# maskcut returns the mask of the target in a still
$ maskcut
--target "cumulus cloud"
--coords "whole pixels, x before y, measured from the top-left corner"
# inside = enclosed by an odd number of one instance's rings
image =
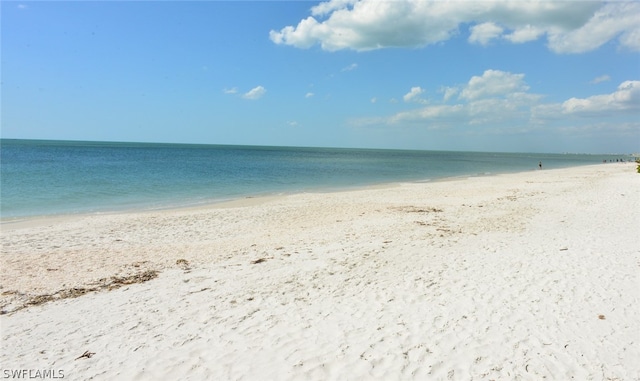
[[[225,94],[236,94],[238,91],[239,90],[235,87],[231,88],[226,88],[223,90]]]
[[[498,70],[486,70],[482,76],[473,76],[469,81],[467,85],[460,94],[459,98],[471,100],[491,96],[498,96],[508,94],[520,93],[528,90],[529,88],[524,81],[524,74],[514,74]]]
[[[408,93],[403,96],[403,100],[406,102],[416,101],[420,101],[420,95],[425,91],[420,87],[412,87],[409,93]]]
[[[257,86],[249,91],[243,95],[243,98],[251,100],[256,100],[261,98],[265,94],[267,90],[262,86]]]
[[[305,98],[310,98],[314,96],[315,94],[311,92],[309,92],[305,94]]]
[[[335,0],[323,2],[311,8],[312,15],[317,16],[323,16],[329,14],[334,11],[346,8],[353,6],[359,0]]]
[[[443,86],[440,90],[440,92],[444,94],[442,99],[446,102],[459,93],[459,89],[456,87],[451,87]]]
[[[402,122],[412,122],[445,123],[459,125],[480,125],[485,124],[489,125],[506,121],[524,120],[528,119],[530,108],[538,102],[541,97],[535,94],[512,94],[502,97],[492,97],[477,99],[467,102],[461,102],[456,104],[430,105],[419,109],[404,111],[392,116],[387,120],[391,124]],[[495,111],[500,109],[500,113]]]
[[[482,75],[472,76],[466,84],[440,87],[439,92],[444,94],[444,100],[419,98],[427,91],[420,87],[414,87],[402,98],[407,102],[418,100],[423,106],[409,110],[401,111],[386,117],[364,118],[352,121],[356,125],[361,126],[374,124],[381,125],[415,124],[432,129],[452,128],[464,126],[476,126],[484,128],[493,128],[501,124],[508,126],[529,124],[532,117],[532,109],[538,106],[543,96],[529,92],[529,87],[524,79],[524,74],[511,73],[499,70],[486,70]]]
[[[471,34],[469,37],[469,42],[484,45],[488,44],[491,40],[501,36],[504,29],[491,22],[487,22],[473,26],[470,29]]]
[[[416,123],[423,124],[431,128],[444,128],[465,125],[485,125],[489,126],[508,121],[528,121],[531,116],[531,109],[540,103],[542,95],[529,93],[529,87],[524,80],[524,75],[497,70],[487,70],[481,75],[472,77],[465,85],[443,86],[439,91],[444,94],[444,102],[419,98],[425,91],[419,87],[414,87],[402,98],[408,102],[418,101],[425,105],[415,109],[402,111],[387,117],[365,118],[357,121],[357,125],[376,124],[385,124],[394,125],[402,123]],[[454,104],[447,104],[450,100]]]
[[[640,10],[640,2],[617,2],[608,4],[597,10],[589,20],[578,28],[567,31],[549,29],[549,46],[553,51],[563,53],[579,53],[592,50],[617,37],[621,45],[632,50],[640,50]]]
[[[640,81],[631,80],[622,82],[614,92],[607,94],[600,94],[582,98],[574,97],[560,103],[540,104],[531,108],[531,122],[539,124],[577,119],[587,120],[593,123],[601,123],[611,129],[616,129],[626,123],[640,127],[640,92]],[[607,120],[615,120],[615,123],[606,123]]]
[[[440,93],[444,93],[444,99],[421,99],[425,90],[419,87],[413,87],[402,99],[411,102],[418,98],[422,105],[385,116],[365,117],[354,119],[349,122],[356,126],[384,126],[413,125],[428,129],[459,129],[467,127],[487,132],[502,133],[520,132],[543,128],[555,128],[559,130],[572,125],[576,131],[588,131],[590,125],[597,124],[610,131],[621,130],[622,126],[632,126],[625,129],[638,132],[640,125],[637,121],[640,114],[640,80],[630,80],[622,82],[614,92],[583,97],[573,97],[558,103],[543,103],[544,95],[532,93],[522,74],[497,70],[486,70],[481,75],[473,76],[465,84],[455,84],[440,87]],[[610,80],[602,75],[601,80]]]
[[[562,103],[562,111],[566,114],[580,114],[584,115],[605,114],[622,111],[633,111],[640,112],[640,81],[626,81],[619,85],[616,91],[610,94],[597,95],[586,98],[572,98]]]
[[[539,27],[535,27],[531,25],[525,25],[517,29],[515,29],[512,33],[502,36],[507,40],[513,43],[523,43],[536,40],[545,33],[545,29]]]
[[[631,50],[640,50],[640,2],[554,1],[511,1],[507,0],[479,1],[398,0],[390,1],[368,0],[328,0],[311,9],[311,16],[299,21],[297,25],[270,31],[270,38],[274,43],[306,48],[319,44],[323,50],[334,51],[344,49],[363,51],[391,47],[420,47],[445,41],[459,34],[469,25],[469,43],[487,44],[491,41],[499,38],[512,43],[526,43],[546,36],[549,48],[556,53],[579,53],[593,50],[614,39],[622,46]]]

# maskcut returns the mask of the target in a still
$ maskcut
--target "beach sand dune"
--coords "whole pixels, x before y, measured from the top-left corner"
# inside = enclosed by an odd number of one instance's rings
[[[593,166],[407,184],[327,194],[300,194],[191,209],[33,220],[2,224],[1,336],[2,346],[0,365],[3,376],[19,369],[62,371],[65,379],[136,380],[178,379],[264,380],[640,380],[640,234],[640,178],[631,164],[605,164]]]

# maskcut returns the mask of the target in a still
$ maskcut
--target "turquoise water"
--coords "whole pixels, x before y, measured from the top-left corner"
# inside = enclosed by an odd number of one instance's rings
[[[0,213],[3,219],[29,216],[76,213],[92,213],[133,209],[150,209],[193,205],[261,195],[334,190],[401,181],[428,181],[448,177],[481,175],[532,170],[542,161],[545,169],[594,164],[623,157],[617,156],[514,153],[492,153],[314,148],[128,143],[16,140],[2,139],[0,143],[1,191]]]

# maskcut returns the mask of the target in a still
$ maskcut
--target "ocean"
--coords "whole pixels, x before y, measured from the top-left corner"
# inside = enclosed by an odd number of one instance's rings
[[[342,190],[386,183],[432,181],[445,178],[537,170],[540,161],[545,169],[595,164],[617,159],[632,160],[627,156],[560,154],[455,152],[367,149],[278,147],[180,144],[24,140],[2,139],[0,143],[0,217],[5,220],[35,216],[157,209],[197,205],[265,195]]]

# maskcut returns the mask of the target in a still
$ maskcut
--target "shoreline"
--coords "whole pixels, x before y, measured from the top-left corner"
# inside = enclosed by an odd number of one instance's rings
[[[223,208],[250,205],[289,196],[300,194],[327,194],[394,187],[404,184],[426,184],[461,180],[479,177],[486,177],[526,173],[540,170],[535,167],[527,170],[490,173],[480,173],[465,175],[450,176],[438,178],[408,181],[393,181],[362,185],[344,186],[333,188],[320,188],[303,191],[268,193],[259,193],[240,196],[236,198],[220,199],[190,203],[182,205],[178,204],[153,207],[140,206],[121,209],[109,209],[93,212],[63,212],[39,215],[29,215],[0,218],[0,229],[11,229],[38,226],[95,216],[119,215],[141,213],[151,213],[167,211],[184,211],[222,207]],[[593,166],[599,166],[603,164],[626,164],[624,163],[599,163],[597,164],[583,164],[543,170],[550,171]]]
[[[2,227],[1,314],[3,351],[0,358],[3,369],[32,368],[62,369],[69,379],[156,379],[160,376],[225,379],[442,379],[639,378],[640,330],[634,320],[640,313],[639,239],[635,229],[640,223],[640,178],[633,163],[613,166],[596,165],[483,176],[324,193],[302,193],[183,209],[87,216],[12,229]],[[42,303],[20,308],[30,297],[45,296]],[[87,350],[96,356],[75,360]],[[77,290],[70,296],[60,290]]]
[[[27,217],[17,221],[3,221],[0,226],[3,249],[2,255],[6,254],[5,246],[6,236],[25,231],[32,236],[44,231],[62,227],[62,236],[75,230],[87,228],[87,224],[98,226],[109,223],[121,224],[121,221],[151,219],[156,220],[160,218],[168,222],[172,219],[222,213],[226,210],[231,212],[254,208],[266,207],[270,204],[277,204],[287,203],[287,200],[311,197],[316,202],[326,198],[338,198],[342,195],[355,195],[407,187],[439,187],[457,183],[468,186],[470,181],[514,176],[519,177],[532,173],[546,173],[552,176],[557,172],[559,173],[582,167],[587,172],[597,171],[601,168],[600,164],[553,169],[542,171],[534,170],[478,176],[456,176],[422,182],[393,182],[348,189],[342,189],[325,192],[300,192],[296,193],[258,196],[254,197],[250,196],[221,202],[205,203],[195,206],[172,207],[156,209],[138,209],[97,213],[62,214]],[[152,262],[152,256],[148,256],[145,260],[136,262],[131,258],[131,264],[121,263],[121,269],[110,268],[110,272],[101,272],[105,277],[71,283],[71,287],[87,287],[110,277],[132,276],[142,271],[159,271],[163,268],[172,267],[170,263],[165,263],[161,266],[141,266],[141,263]],[[62,249],[69,240],[62,244],[51,246],[55,249]],[[63,292],[63,287],[68,287],[67,282],[54,292]],[[6,292],[4,285],[0,284],[0,290]],[[89,263],[85,268],[92,272]],[[113,242],[123,242],[120,238]],[[55,266],[47,269],[55,271]],[[49,286],[48,293],[54,291]],[[88,234],[87,239],[94,239]],[[175,230],[181,228],[174,225]],[[0,314],[4,313],[0,307]]]

